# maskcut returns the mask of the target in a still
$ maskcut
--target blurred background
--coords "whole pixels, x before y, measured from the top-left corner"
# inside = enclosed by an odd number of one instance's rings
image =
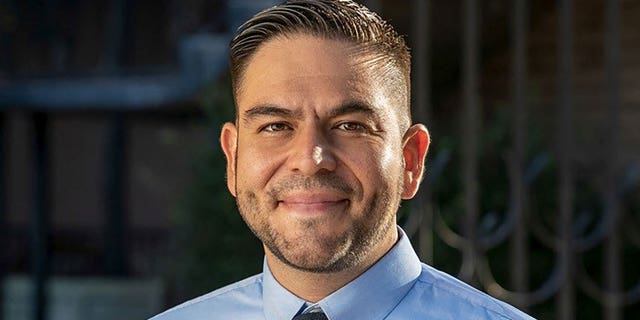
[[[49,0],[0,0],[0,284],[0,320],[144,319],[176,304],[262,270],[262,248],[240,220],[224,182],[224,160],[218,144],[220,124],[233,118],[233,106],[227,72],[227,43],[239,23],[278,0]],[[640,1],[630,0],[458,0],[374,0],[362,1],[392,23],[413,48],[413,119],[428,125],[434,141],[428,156],[426,179],[417,198],[402,205],[400,221],[423,260],[541,319],[639,319],[640,313]]]

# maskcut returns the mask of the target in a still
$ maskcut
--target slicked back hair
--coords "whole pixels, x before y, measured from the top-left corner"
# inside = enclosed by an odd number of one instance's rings
[[[234,95],[238,93],[243,76],[250,59],[262,44],[275,37],[303,34],[315,36],[326,39],[346,41],[359,47],[363,53],[371,55],[377,70],[381,70],[389,85],[402,86],[393,88],[393,92],[404,92],[406,101],[401,101],[409,114],[410,62],[410,54],[403,38],[385,21],[365,7],[350,0],[289,0],[282,4],[265,10],[256,15],[241,26],[230,43],[230,67],[232,84]]]

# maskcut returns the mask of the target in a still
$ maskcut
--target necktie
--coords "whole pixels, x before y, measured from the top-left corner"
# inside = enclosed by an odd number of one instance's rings
[[[308,313],[302,314],[296,316],[291,320],[328,320],[327,316],[322,312],[316,312],[312,313]]]

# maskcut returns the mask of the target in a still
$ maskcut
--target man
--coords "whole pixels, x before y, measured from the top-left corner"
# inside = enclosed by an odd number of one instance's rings
[[[157,316],[153,320],[244,319],[288,320],[293,319],[369,320],[376,319],[531,319],[518,310],[420,262],[403,231],[396,226],[396,213],[402,199],[411,199],[416,193],[423,175],[423,164],[429,144],[429,134],[422,124],[411,125],[409,81],[410,57],[403,39],[385,22],[365,8],[349,0],[292,0],[260,13],[240,27],[230,46],[231,75],[237,113],[235,123],[224,124],[220,140],[227,159],[228,190],[236,197],[240,213],[249,227],[263,243],[265,252],[264,272],[195,299]]]

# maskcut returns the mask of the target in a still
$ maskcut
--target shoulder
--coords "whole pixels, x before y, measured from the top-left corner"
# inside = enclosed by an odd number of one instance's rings
[[[257,311],[262,312],[262,274],[259,274],[231,284],[183,303],[151,318],[150,320],[178,320],[187,319],[191,320],[206,319],[211,319],[213,313],[217,316],[215,318],[225,319],[232,315],[238,315],[239,312],[245,312],[249,314]]]
[[[414,286],[404,300],[401,307],[416,308],[411,312],[428,312],[431,317],[435,314],[447,319],[533,319],[518,309],[485,293],[480,291],[450,275],[423,264],[421,273]]]

